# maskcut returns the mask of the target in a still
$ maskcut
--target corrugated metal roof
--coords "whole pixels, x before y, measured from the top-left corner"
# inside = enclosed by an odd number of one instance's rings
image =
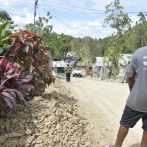
[[[124,64],[128,63],[129,60],[130,62],[133,55],[131,54],[120,54],[122,58],[119,59],[119,63],[123,65],[126,65]]]
[[[66,65],[64,61],[53,61],[53,67],[66,67]]]
[[[122,57],[125,61],[126,62],[130,61],[133,55],[131,54],[121,54]]]
[[[105,66],[103,65],[108,66],[108,63],[104,63],[103,59],[104,61],[104,57],[96,57],[95,65],[98,66]],[[106,60],[108,59],[107,57]],[[109,63],[110,65],[110,62]]]

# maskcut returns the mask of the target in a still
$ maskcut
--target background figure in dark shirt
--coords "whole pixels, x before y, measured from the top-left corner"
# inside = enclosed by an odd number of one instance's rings
[[[66,81],[69,82],[70,80],[70,76],[72,71],[72,67],[69,66],[69,63],[65,69],[66,77]]]

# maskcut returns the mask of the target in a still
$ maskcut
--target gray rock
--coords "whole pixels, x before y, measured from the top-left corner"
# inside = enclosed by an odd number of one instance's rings
[[[6,131],[9,132],[10,132],[10,122],[8,120],[6,123]]]
[[[26,143],[30,144],[33,140],[34,139],[34,135],[29,137],[28,137],[26,141]]]

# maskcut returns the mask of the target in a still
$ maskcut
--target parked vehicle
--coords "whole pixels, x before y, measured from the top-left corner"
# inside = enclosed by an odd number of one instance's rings
[[[72,71],[73,77],[78,76],[82,77],[82,69],[80,68],[77,68],[73,69],[73,73]]]

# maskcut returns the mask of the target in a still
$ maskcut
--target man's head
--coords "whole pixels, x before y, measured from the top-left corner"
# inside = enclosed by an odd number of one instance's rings
[[[128,64],[130,64],[130,61],[128,61]]]
[[[69,64],[66,65],[69,66]]]

